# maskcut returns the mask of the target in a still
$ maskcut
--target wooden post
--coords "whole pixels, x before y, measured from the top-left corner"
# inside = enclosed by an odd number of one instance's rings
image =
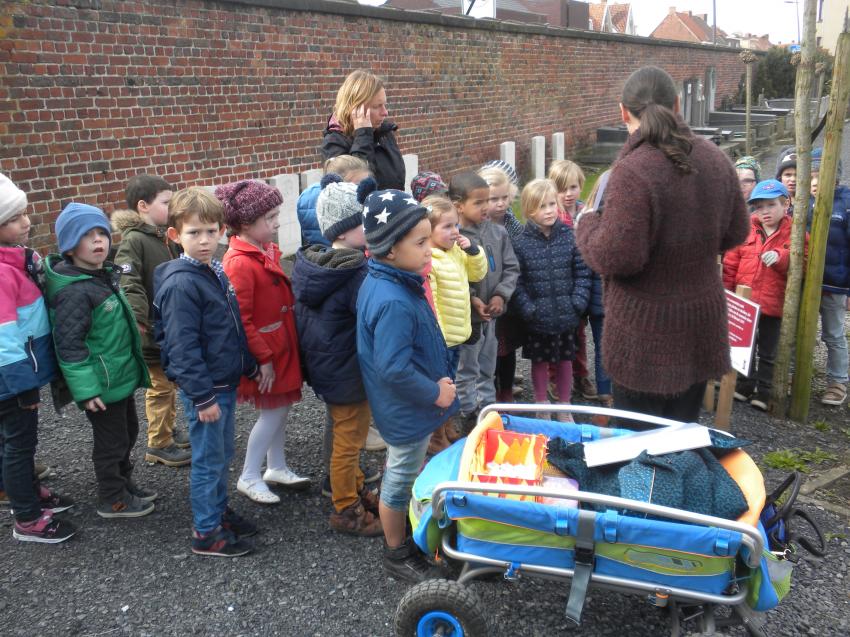
[[[751,119],[752,97],[752,68],[753,64],[756,60],[755,54],[750,50],[745,50],[739,56],[741,60],[745,65],[745,155],[752,155],[752,140]]]
[[[715,426],[719,429],[726,431],[730,430],[732,408],[737,378],[737,371],[731,369],[721,380],[718,394],[716,414],[715,415]],[[752,290],[749,286],[737,285],[735,294],[740,297],[746,299],[751,299]]]
[[[821,114],[821,103],[825,81],[825,65],[822,63],[817,63],[815,67],[815,76],[817,79],[816,100],[815,101],[817,106],[813,113],[812,126],[816,126],[820,120]]]
[[[791,357],[795,340],[804,263],[805,229],[810,194],[811,138],[811,93],[814,71],[815,37],[815,0],[805,0],[802,48],[797,68],[795,90],[795,126],[797,165],[796,169],[797,175],[789,266],[783,310],[781,330],[774,370],[770,411],[772,415],[782,418],[786,417],[788,400],[787,391]]]
[[[844,113],[850,94],[850,33],[839,34],[834,65],[834,72],[825,128],[823,152],[819,173],[818,191],[815,202],[808,251],[808,267],[806,271],[797,334],[795,373],[793,381],[790,417],[797,422],[806,422],[809,410],[813,364],[813,355],[816,339],[826,247],[832,212],[838,160],[841,153]]]

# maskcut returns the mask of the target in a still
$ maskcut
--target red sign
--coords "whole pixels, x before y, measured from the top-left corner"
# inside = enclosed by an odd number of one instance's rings
[[[731,361],[733,369],[744,375],[749,376],[752,361],[756,334],[760,312],[760,306],[750,301],[740,297],[726,289],[727,312]]]

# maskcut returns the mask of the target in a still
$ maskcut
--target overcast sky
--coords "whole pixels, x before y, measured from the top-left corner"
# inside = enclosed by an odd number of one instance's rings
[[[797,19],[795,15],[796,3],[783,0],[716,0],[717,16],[717,26],[728,33],[737,32],[752,33],[756,35],[769,34],[771,42],[775,44],[797,41]],[[633,14],[638,35],[648,35],[662,20],[671,6],[676,6],[678,11],[691,11],[698,14],[707,14],[709,25],[713,24],[713,0],[631,0]],[[800,19],[802,19],[803,0],[799,0]]]

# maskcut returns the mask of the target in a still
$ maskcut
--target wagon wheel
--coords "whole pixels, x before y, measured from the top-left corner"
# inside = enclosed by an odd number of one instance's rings
[[[450,580],[427,580],[411,588],[400,601],[395,614],[395,628],[397,637],[433,637],[437,635],[445,637],[486,637],[491,634],[488,619],[477,596],[466,587]]]

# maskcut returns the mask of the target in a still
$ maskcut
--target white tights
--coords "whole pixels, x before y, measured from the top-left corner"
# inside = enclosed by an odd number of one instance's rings
[[[261,409],[256,423],[252,429],[248,439],[246,455],[241,478],[246,481],[261,480],[261,466],[264,455],[267,459],[267,468],[272,469],[287,469],[285,454],[286,425],[291,406],[284,406],[273,409]]]

